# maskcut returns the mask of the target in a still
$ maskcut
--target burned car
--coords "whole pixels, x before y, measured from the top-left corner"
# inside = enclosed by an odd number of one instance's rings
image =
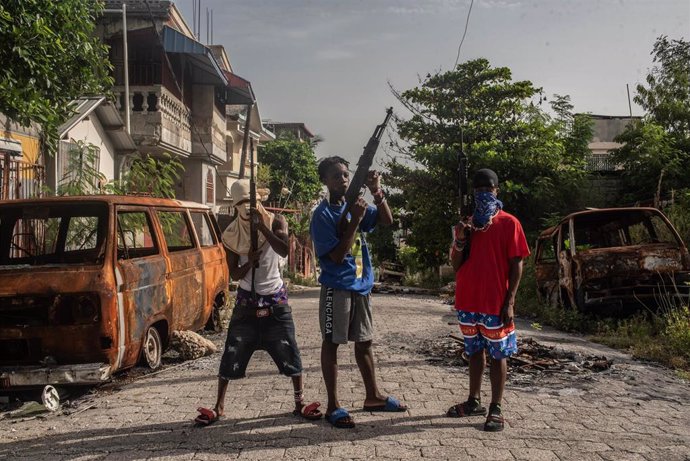
[[[537,287],[540,298],[549,304],[577,308],[582,310],[631,312],[644,306],[653,308],[664,302],[687,302],[690,288],[690,258],[687,247],[668,219],[656,208],[633,208],[593,209],[570,214],[557,225],[542,232],[538,239],[535,255]]]
[[[175,330],[198,330],[214,320],[213,310],[223,304],[229,276],[219,229],[208,206],[175,200],[120,196],[87,196],[81,197],[58,197],[0,202],[0,390],[50,384],[91,384],[107,380],[113,373],[133,366],[139,361],[156,369],[171,332]]]

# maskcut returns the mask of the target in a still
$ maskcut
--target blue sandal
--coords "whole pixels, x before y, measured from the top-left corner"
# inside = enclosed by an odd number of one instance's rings
[[[401,403],[399,400],[392,396],[388,396],[386,400],[385,404],[381,405],[369,406],[363,406],[363,411],[378,412],[403,412],[408,410],[407,406]]]
[[[347,410],[343,408],[338,408],[330,414],[326,414],[326,420],[332,425],[337,428],[354,428],[355,424]]]

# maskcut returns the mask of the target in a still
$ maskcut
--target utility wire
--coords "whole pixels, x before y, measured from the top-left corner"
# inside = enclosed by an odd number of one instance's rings
[[[471,1],[467,16],[464,31],[458,49],[456,59],[453,68],[454,69],[456,68],[459,60],[462,45],[463,45],[467,32],[471,13],[474,1],[475,0],[471,0]]]

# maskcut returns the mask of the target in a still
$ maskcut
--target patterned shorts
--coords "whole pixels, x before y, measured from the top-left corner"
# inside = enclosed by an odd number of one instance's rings
[[[470,356],[485,349],[488,350],[492,358],[499,360],[509,357],[517,353],[517,342],[514,323],[504,326],[501,320],[500,316],[478,313],[469,312],[458,310],[457,314],[464,340],[466,354]]]

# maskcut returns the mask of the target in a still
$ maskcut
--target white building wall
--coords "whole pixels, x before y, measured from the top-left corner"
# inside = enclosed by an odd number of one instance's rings
[[[92,113],[69,131],[63,139],[68,140],[80,140],[94,145],[100,149],[99,170],[109,181],[115,180],[115,149],[106,132],[97,117]]]

